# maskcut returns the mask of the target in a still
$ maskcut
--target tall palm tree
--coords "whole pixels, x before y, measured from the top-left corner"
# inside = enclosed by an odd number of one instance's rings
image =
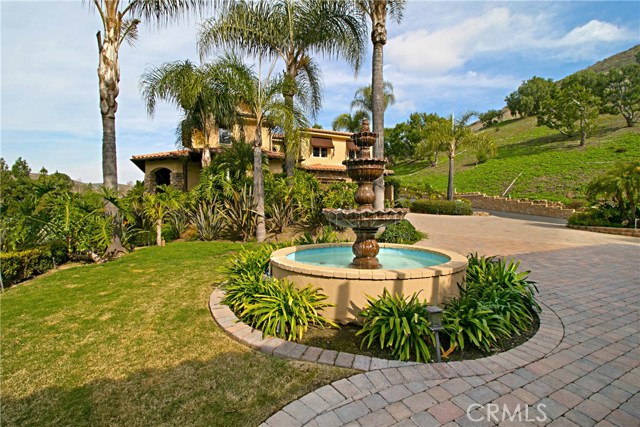
[[[373,131],[379,135],[378,139],[373,148],[374,157],[384,157],[384,90],[383,67],[383,48],[387,41],[386,20],[387,16],[399,23],[402,19],[406,0],[354,0],[366,20],[371,24],[371,38],[373,45],[372,67]],[[384,209],[384,177],[382,176],[374,181],[374,189],[376,196],[374,204],[375,209]]]
[[[189,60],[166,63],[158,68],[154,67],[147,70],[141,77],[140,86],[147,108],[149,115],[153,115],[158,100],[166,100],[183,110],[184,117],[178,128],[178,138],[188,147],[195,130],[199,131],[203,134],[202,164],[203,168],[209,166],[211,159],[211,135],[215,126],[228,127],[232,126],[237,116],[236,104],[229,84],[223,78],[220,68],[209,64],[198,67]]]
[[[360,87],[355,93],[351,104],[351,108],[357,111],[363,111],[369,114],[373,114],[373,96],[372,85]],[[383,111],[385,111],[389,105],[395,104],[396,99],[393,90],[393,85],[389,82],[384,82],[383,89]]]
[[[369,115],[366,111],[362,110],[358,110],[352,114],[348,113],[344,113],[336,117],[332,123],[332,130],[342,130],[353,133],[359,132],[361,128],[362,120],[369,119]]]
[[[244,110],[256,119],[255,132],[252,143],[253,147],[253,193],[255,209],[257,215],[256,228],[256,240],[261,243],[266,237],[265,214],[265,200],[262,155],[262,129],[267,126],[274,127],[288,121],[293,122],[305,119],[302,115],[290,109],[281,96],[285,79],[281,76],[273,76],[274,68],[276,61],[272,61],[268,68],[265,77],[262,77],[262,60],[259,59],[257,72],[233,55],[228,55],[217,64],[227,70],[227,79],[233,84],[239,101]]]
[[[341,1],[311,0],[262,0],[254,1],[238,0],[222,10],[219,17],[203,22],[199,37],[199,48],[202,56],[206,56],[217,47],[225,47],[233,51],[257,57],[280,58],[284,64],[284,83],[282,93],[289,110],[294,111],[294,98],[301,102],[313,117],[318,113],[321,102],[321,88],[319,67],[311,55],[320,54],[335,58],[341,57],[347,60],[357,72],[365,47],[363,26],[357,18],[352,3]],[[297,160],[300,141],[294,137],[292,123],[285,125],[284,151],[286,156],[285,167],[287,175],[291,176]]]
[[[448,200],[453,200],[454,194],[454,160],[460,149],[473,144],[482,144],[487,137],[485,134],[475,134],[469,129],[468,124],[469,120],[476,114],[472,112],[467,112],[454,121],[453,114],[450,119],[440,118],[427,125],[428,129],[426,137],[420,142],[416,148],[417,155],[430,155],[435,150],[439,150],[446,151],[449,161],[449,167],[447,197]]]
[[[101,19],[102,29],[96,33],[99,55],[98,73],[99,85],[100,111],[102,120],[103,135],[102,140],[102,158],[103,184],[106,188],[117,191],[118,187],[116,144],[116,133],[115,118],[118,106],[116,99],[119,93],[120,72],[119,59],[119,50],[123,42],[133,43],[138,34],[138,26],[142,18],[152,20],[159,24],[163,24],[188,12],[192,9],[199,11],[206,9],[210,2],[203,0],[94,0],[90,3],[95,7]],[[121,230],[116,225],[107,254],[116,254],[126,252],[120,240]],[[106,203],[105,212],[115,218],[118,212],[117,207],[112,203]]]

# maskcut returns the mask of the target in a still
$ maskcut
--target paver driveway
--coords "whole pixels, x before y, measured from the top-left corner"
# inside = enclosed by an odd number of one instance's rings
[[[567,229],[560,225],[493,217],[452,217],[409,214],[408,219],[418,228],[428,233],[430,238],[418,244],[469,253],[510,256],[521,260],[523,268],[532,270],[531,278],[537,282],[544,311],[539,332],[533,340],[505,354],[485,358],[482,364],[470,365],[473,370],[450,363],[391,368],[368,372],[335,382],[293,402],[267,420],[264,425],[273,426],[305,425],[312,426],[431,426],[540,425],[563,426],[640,426],[640,260],[639,239],[599,234]]]

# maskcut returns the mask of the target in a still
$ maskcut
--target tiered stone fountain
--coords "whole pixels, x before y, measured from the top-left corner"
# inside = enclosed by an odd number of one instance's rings
[[[363,122],[362,131],[353,135],[352,140],[359,149],[355,159],[344,161],[348,174],[359,186],[355,197],[359,209],[326,209],[322,212],[330,222],[339,226],[353,228],[357,239],[352,245],[343,243],[310,245],[290,247],[275,251],[271,256],[272,275],[279,279],[286,279],[300,287],[310,284],[321,289],[327,296],[327,302],[335,305],[324,310],[324,317],[340,322],[354,321],[367,303],[367,295],[374,296],[381,295],[385,288],[392,293],[410,295],[420,291],[420,298],[426,298],[430,304],[440,304],[459,294],[457,284],[464,280],[467,264],[466,257],[453,252],[416,246],[389,244],[379,245],[375,238],[378,229],[402,220],[407,213],[408,209],[373,209],[374,200],[373,181],[384,173],[385,159],[371,157],[370,151],[377,138],[376,134],[369,131],[368,122]],[[350,252],[355,256],[349,264]]]
[[[342,163],[347,167],[347,173],[351,179],[357,183],[358,187],[355,197],[358,209],[345,210],[341,209],[324,209],[323,213],[330,222],[340,227],[352,228],[356,235],[356,240],[352,246],[352,250],[355,256],[352,262],[353,268],[366,269],[376,269],[381,267],[377,255],[379,251],[379,246],[376,240],[376,234],[380,228],[402,221],[409,209],[391,209],[373,210],[373,204],[375,197],[372,182],[383,174],[386,160],[382,158],[371,158],[371,148],[377,140],[377,134],[370,132],[368,119],[364,119],[362,125],[361,132],[352,135],[352,141],[358,148],[355,159],[346,160]]]

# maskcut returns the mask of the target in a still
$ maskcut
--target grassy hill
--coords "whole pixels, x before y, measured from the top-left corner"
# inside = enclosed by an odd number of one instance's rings
[[[551,129],[536,126],[536,117],[509,120],[483,131],[490,133],[498,145],[498,154],[483,164],[475,165],[475,154],[470,150],[456,156],[455,188],[457,193],[478,191],[491,195],[501,195],[518,175],[522,173],[509,193],[513,198],[547,199],[571,204],[584,199],[586,186],[590,179],[608,169],[617,161],[629,161],[640,159],[640,127],[627,128],[621,116],[601,115],[599,121],[599,130],[587,140],[586,148],[579,148],[579,138],[568,139]],[[420,192],[427,184],[440,191],[446,192],[448,167],[446,155],[441,153],[437,167],[431,167],[426,161],[411,161],[403,162],[390,166],[396,173],[395,178],[399,181],[401,194]]]
[[[606,72],[612,69],[619,68],[636,63],[635,55],[640,53],[640,45],[637,45],[627,50],[619,53],[600,61],[589,67],[585,69],[587,70],[602,73]]]

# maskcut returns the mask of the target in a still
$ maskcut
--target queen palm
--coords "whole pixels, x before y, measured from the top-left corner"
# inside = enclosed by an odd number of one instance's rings
[[[371,23],[371,38],[373,45],[372,70],[372,105],[373,131],[378,133],[379,137],[373,148],[374,156],[384,158],[384,91],[383,68],[383,47],[387,41],[386,19],[388,13],[389,17],[399,23],[402,19],[406,0],[355,0],[356,4],[364,16]],[[374,181],[374,189],[376,196],[373,208],[380,209],[384,208],[384,177],[382,176]]]
[[[344,113],[336,117],[332,123],[332,130],[343,130],[348,132],[355,133],[360,131],[362,121],[365,119],[369,120],[369,115],[366,111],[360,110],[352,114],[348,113]]]
[[[355,15],[353,6],[350,2],[318,0],[270,0],[244,1],[240,0],[232,3],[222,10],[219,17],[203,22],[199,37],[199,48],[202,56],[206,56],[217,47],[225,47],[233,51],[257,57],[280,58],[284,64],[284,81],[282,92],[285,102],[290,110],[294,110],[294,97],[306,107],[307,112],[315,116],[319,110],[321,102],[320,73],[318,66],[311,55],[322,54],[335,58],[341,57],[347,60],[357,71],[365,48],[363,27]],[[293,136],[292,122],[286,124],[284,148],[286,156],[285,167],[287,175],[291,176],[298,156],[299,140]]]
[[[184,116],[177,130],[178,138],[184,146],[190,146],[194,132],[198,131],[203,134],[202,163],[203,168],[209,166],[211,159],[211,137],[215,126],[228,127],[233,125],[237,114],[236,105],[231,88],[223,78],[219,68],[210,64],[206,64],[198,67],[189,60],[166,63],[159,67],[148,69],[141,77],[140,85],[149,115],[153,116],[158,101],[163,100],[175,105],[183,111]]]
[[[353,101],[351,103],[351,108],[356,110],[358,112],[366,112],[368,116],[373,114],[373,96],[372,85],[360,87],[355,93]],[[383,89],[383,112],[391,105],[395,104],[396,99],[393,90],[393,85],[389,82],[384,82]]]
[[[103,185],[109,190],[118,190],[115,119],[118,106],[116,99],[119,93],[120,72],[119,59],[119,49],[124,41],[131,43],[136,39],[138,34],[137,30],[142,18],[151,20],[161,24],[186,13],[191,9],[202,10],[208,6],[209,2],[202,0],[93,0],[92,3],[101,18],[102,30],[96,34],[99,54],[98,74],[100,107],[103,134],[102,139],[102,159]],[[120,238],[121,233],[120,228],[116,226],[108,249],[106,254],[117,254],[125,251]],[[112,203],[106,203],[105,210],[107,214],[115,217],[118,208]]]
[[[616,163],[614,167],[603,174],[597,177],[590,182],[587,189],[587,195],[594,200],[598,196],[603,196],[607,199],[611,199],[623,210],[626,203],[629,205],[630,218],[632,226],[636,224],[636,215],[637,207],[640,206],[640,161],[634,161],[626,163],[621,162]]]

